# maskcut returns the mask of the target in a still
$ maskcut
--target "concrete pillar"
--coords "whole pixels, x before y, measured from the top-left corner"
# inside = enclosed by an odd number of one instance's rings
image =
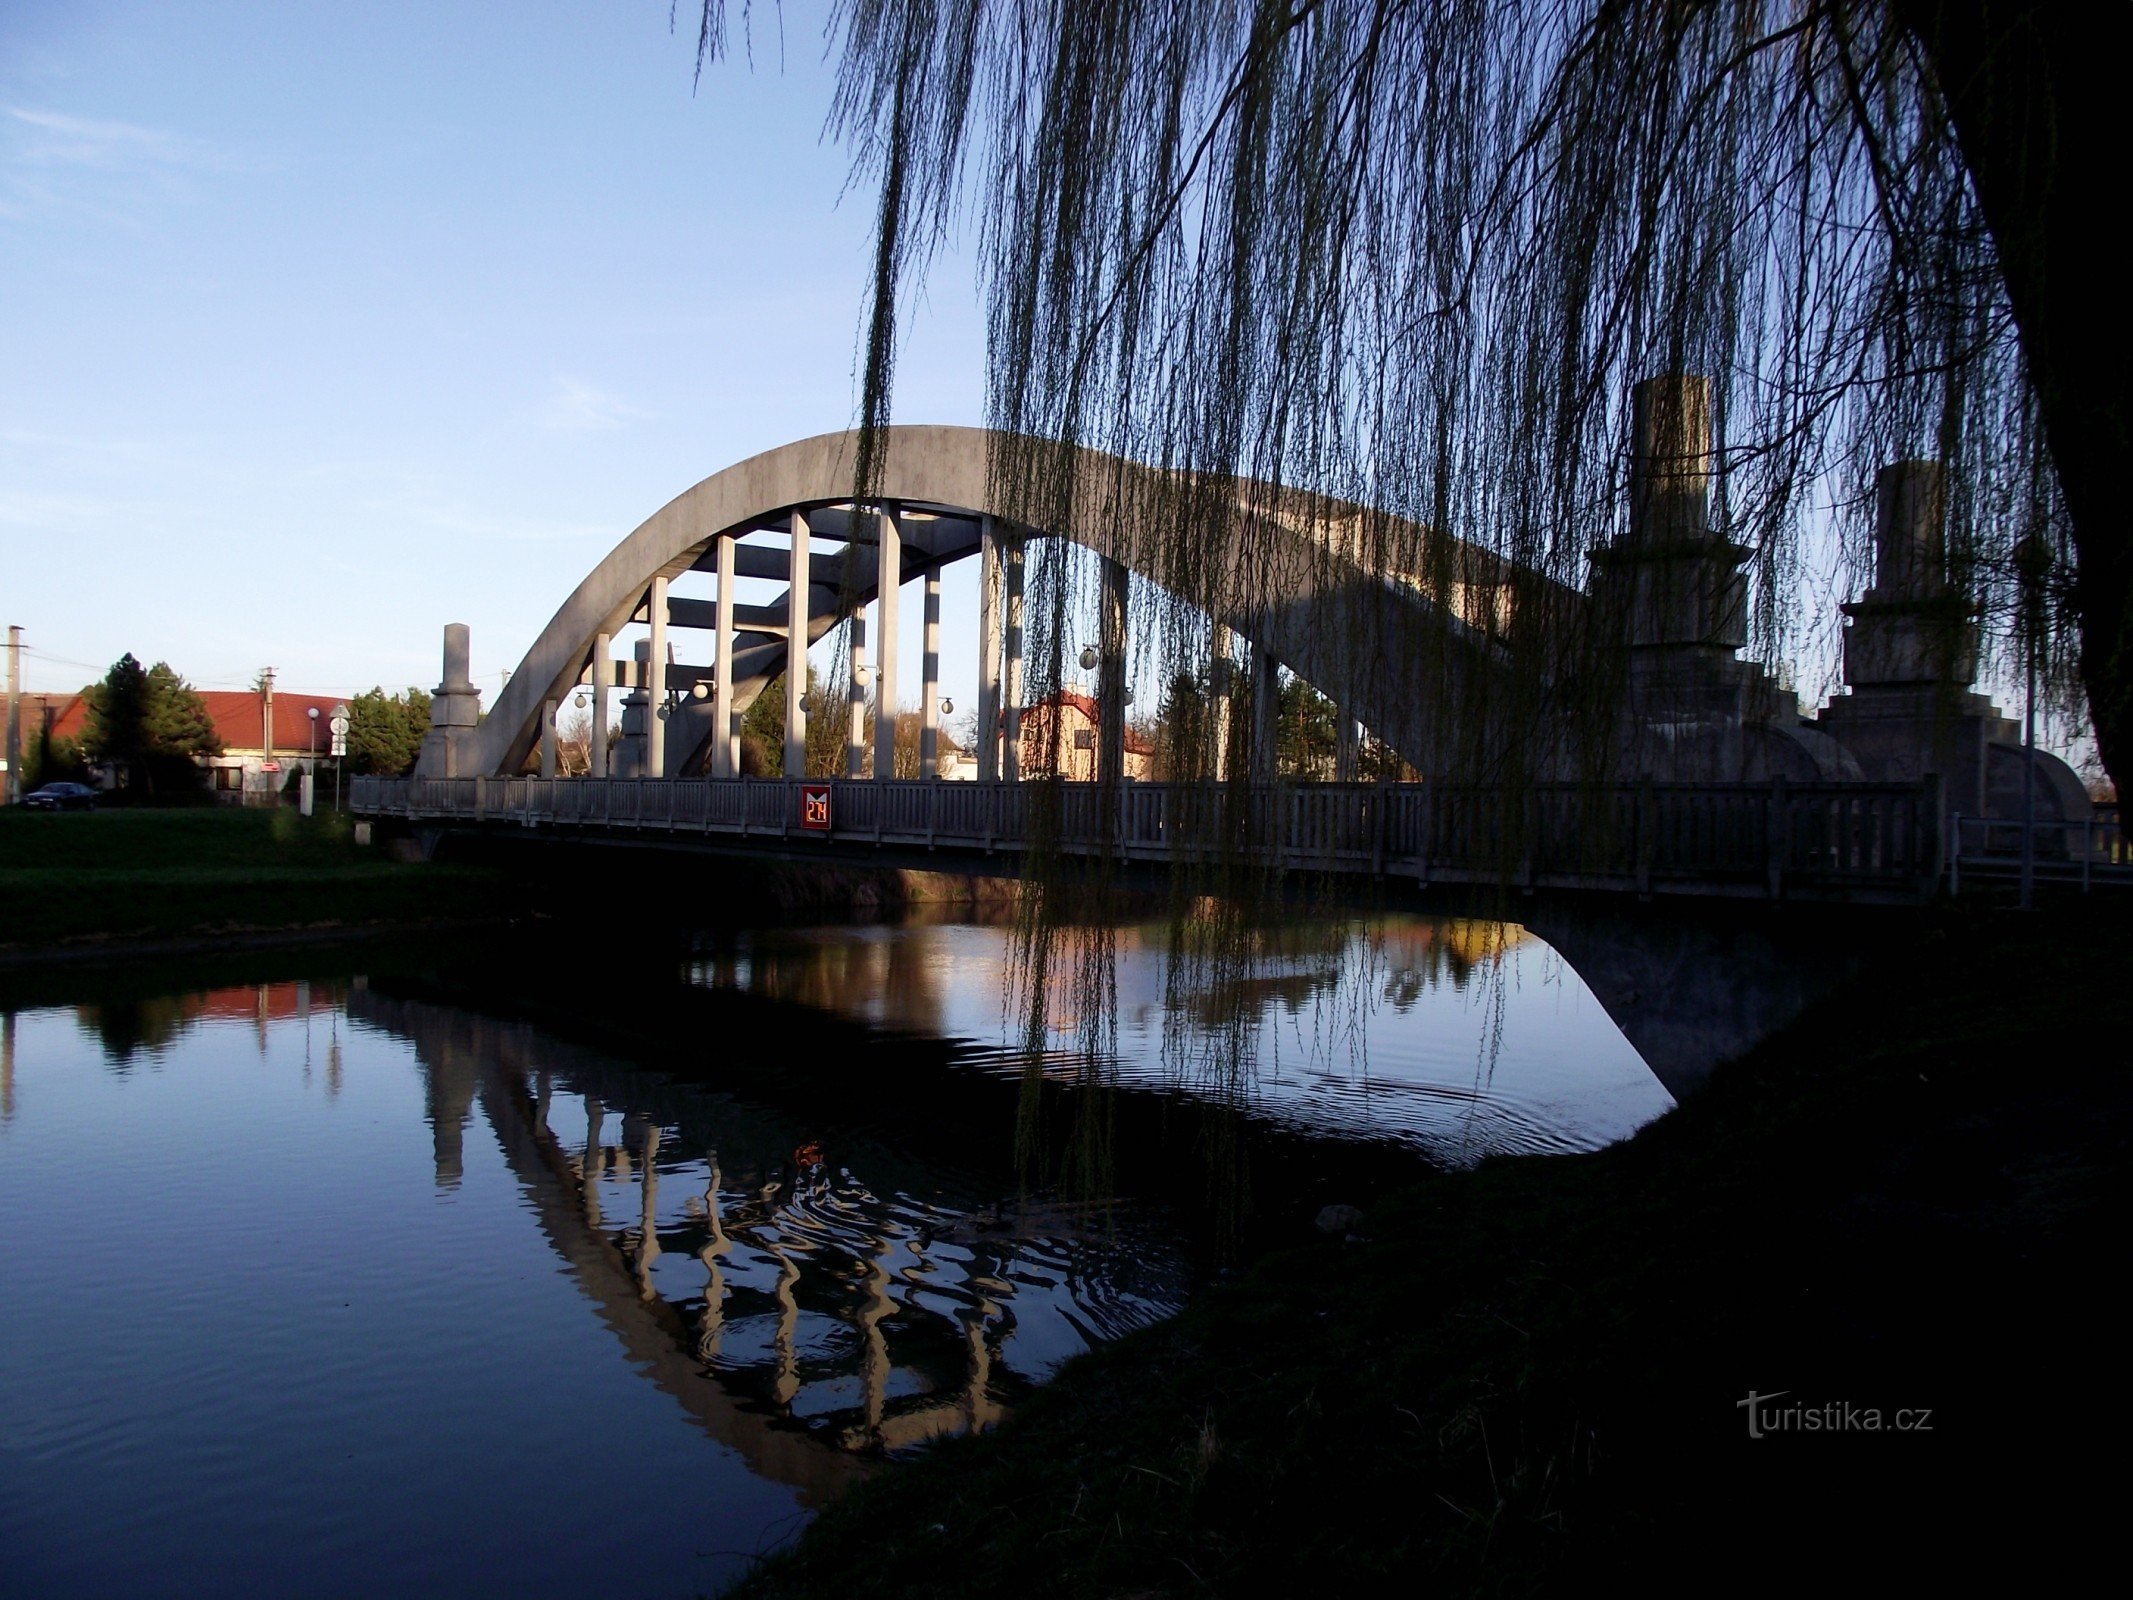
[[[923,579],[922,680],[920,742],[920,776],[930,779],[939,777],[939,670],[941,593],[939,564],[930,564],[925,570]]]
[[[590,775],[597,778],[609,776],[609,699],[613,681],[612,640],[608,633],[600,632],[594,638],[592,669],[593,703],[588,759]]]
[[[1662,544],[1708,533],[1712,425],[1709,379],[1702,374],[1669,373],[1642,381],[1633,390],[1633,434],[1631,476],[1631,538],[1643,544]]]
[[[540,729],[540,776],[544,779],[553,779],[557,774],[557,718],[560,704],[552,698],[543,701]]]
[[[1340,782],[1352,782],[1356,777],[1360,727],[1354,718],[1343,709],[1338,709],[1335,777]]]
[[[789,779],[805,776],[806,720],[804,694],[806,690],[810,568],[809,527],[804,512],[794,511],[789,520],[789,592],[788,597],[785,702],[785,774]]]
[[[420,769],[430,776],[460,777],[458,769],[458,746],[462,736],[477,725],[480,716],[478,692],[470,676],[470,632],[465,624],[449,624],[444,628],[442,678],[431,699],[430,733],[425,739]]]
[[[735,539],[724,534],[716,540],[715,659],[712,759],[714,777],[733,778],[740,775],[737,728],[733,705],[733,677],[731,669],[733,655],[735,584]]]
[[[1942,468],[1933,460],[1900,461],[1883,468],[1877,476],[1876,571],[1875,588],[1883,599],[1922,599],[1938,593],[1945,587],[1946,569],[1944,535],[1945,492]]]
[[[1251,768],[1254,779],[1268,780],[1277,776],[1277,713],[1279,688],[1278,663],[1259,641],[1253,640],[1251,648],[1251,707],[1252,717]]]
[[[668,580],[663,576],[654,576],[648,594],[649,641],[648,646],[649,676],[644,686],[648,699],[645,776],[657,778],[666,776],[665,739],[668,707],[666,691]]]
[[[1210,715],[1212,723],[1212,773],[1215,781],[1226,781],[1229,775],[1229,754],[1235,669],[1233,635],[1228,623],[1216,622],[1214,626],[1210,665]]]
[[[993,518],[982,518],[980,539],[978,736],[976,753],[979,781],[995,781],[1000,773],[1001,567],[997,529]]]
[[[858,607],[850,620],[850,682],[848,694],[848,721],[846,751],[846,769],[848,778],[857,779],[865,776],[867,736],[866,716],[867,702],[867,626],[864,607]]]
[[[647,724],[650,710],[648,691],[650,650],[648,641],[640,639],[633,643],[631,684],[621,703],[620,732],[612,776],[636,779],[648,776],[647,754],[648,746]]]
[[[1015,536],[1003,547],[1003,671],[1001,692],[1003,697],[1003,744],[1001,777],[1007,782],[1017,782],[1021,778],[1020,749],[1024,686],[1024,591],[1027,547],[1025,539]]]
[[[1098,726],[1096,776],[1099,782],[1120,782],[1125,777],[1124,744],[1126,707],[1127,625],[1130,583],[1128,568],[1109,558],[1100,558],[1099,627],[1099,654],[1097,688]]]
[[[899,636],[899,607],[902,563],[900,530],[893,514],[885,509],[878,514],[879,533],[877,578],[879,630],[876,678],[875,779],[893,779]]]

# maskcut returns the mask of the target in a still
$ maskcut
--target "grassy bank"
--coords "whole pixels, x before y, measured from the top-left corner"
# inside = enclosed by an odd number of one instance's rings
[[[1551,1592],[1604,1572],[1733,1588],[1789,1569],[1839,1579],[1873,1566],[1911,1573],[2010,1558],[2044,1581],[2114,1526],[2115,1393],[2133,1122],[2124,1043],[2133,1019],[2133,938],[2114,920],[2081,913],[1902,925],[1893,954],[1631,1142],[1590,1156],[1499,1161],[1409,1188],[1365,1218],[1366,1242],[1330,1241],[1268,1260],[1176,1321],[1078,1361],[998,1434],[939,1447],[843,1501],[740,1591],[749,1596],[1259,1594],[1413,1582],[1460,1592]],[[1766,1437],[1749,1437],[1748,1394],[1780,1395],[1757,1408]]]
[[[393,862],[375,847],[357,846],[346,816],[299,817],[292,810],[118,810],[86,814],[38,814],[12,808],[0,812],[0,955],[19,958],[140,941],[505,914],[513,904],[505,880],[490,871]]]

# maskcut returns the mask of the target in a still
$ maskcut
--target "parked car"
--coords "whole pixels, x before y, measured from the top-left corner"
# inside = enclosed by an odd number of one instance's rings
[[[94,810],[98,793],[88,786],[79,783],[62,781],[46,784],[27,795],[23,802],[28,808],[43,810]]]

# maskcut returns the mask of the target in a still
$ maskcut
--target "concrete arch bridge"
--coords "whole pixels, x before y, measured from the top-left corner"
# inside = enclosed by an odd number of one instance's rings
[[[1097,704],[1123,709],[1129,572],[1159,582],[1164,524],[1208,508],[1203,487],[1100,452],[1078,452],[1070,510],[1057,526],[1032,527],[996,484],[999,438],[984,429],[921,426],[887,429],[878,503],[862,510],[850,502],[859,440],[850,432],[819,436],[770,450],[710,476],[656,512],[604,558],[563,603],[483,716],[469,675],[465,631],[448,628],[445,670],[418,773],[443,777],[517,775],[540,750],[542,774],[554,775],[554,720],[567,698],[593,690],[592,777],[739,776],[739,717],[776,676],[785,676],[788,747],[801,752],[806,648],[849,620],[855,676],[846,774],[890,773],[904,587],[922,585],[927,664],[920,693],[922,775],[934,776],[938,739],[939,572],[959,560],[981,561],[980,668],[980,778],[1019,777],[1025,551],[1033,538],[1057,538],[1095,553],[1102,576]],[[1226,660],[1232,631],[1248,641],[1249,671],[1264,681],[1286,665],[1420,770],[1440,770],[1457,735],[1439,712],[1519,673],[1514,613],[1575,618],[1585,601],[1575,590],[1511,568],[1490,552],[1393,518],[1256,483],[1217,490],[1230,502],[1192,524],[1209,543],[1193,562],[1204,592],[1188,597],[1213,613],[1217,656]],[[1123,715],[1099,713],[1099,772],[1119,772]],[[607,764],[608,691],[626,690],[618,761]],[[784,585],[770,604],[747,604],[736,590],[747,579]],[[636,624],[645,627],[633,658],[616,659],[615,640]],[[695,573],[713,576],[715,599],[676,593]],[[1431,568],[1431,580],[1387,573],[1389,551],[1399,565]],[[860,698],[872,646],[873,710]],[[708,644],[671,660],[682,637]]]
[[[1060,539],[1094,553],[1100,574],[1092,750],[1083,776],[1124,780],[1129,591],[1135,571],[1211,618],[1217,701],[1230,696],[1233,634],[1246,641],[1244,745],[1235,774],[1218,737],[1214,776],[1256,780],[1254,840],[1287,867],[1584,886],[1776,895],[1784,884],[1907,899],[1932,890],[1959,850],[2006,853],[2008,830],[1974,824],[2027,818],[2040,853],[2071,869],[2121,861],[2114,819],[2101,842],[2083,786],[2062,762],[2024,749],[2000,711],[1971,690],[1976,628],[1947,574],[1939,468],[1914,461],[1883,470],[1876,585],[1846,610],[1845,693],[1815,718],[1743,655],[1749,553],[1712,526],[1708,384],[1671,374],[1636,389],[1627,518],[1617,537],[1595,549],[1584,589],[1511,565],[1484,547],[1365,508],[1260,483],[1201,479],[964,427],[886,429],[874,500],[854,505],[858,435],[827,434],[772,449],[705,478],[633,530],[574,588],[483,715],[463,625],[445,629],[445,670],[414,779],[363,785],[357,804],[377,816],[762,837],[808,831],[796,787],[748,793],[739,764],[741,713],[782,673],[788,773],[804,772],[807,647],[847,623],[852,667],[843,781],[819,797],[826,832],[843,840],[1013,852],[1029,830],[1023,751],[1026,550],[1034,538]],[[977,785],[956,798],[894,791],[903,593],[922,586],[919,773],[940,777],[940,571],[971,557],[980,561]],[[1305,801],[1273,782],[1273,686],[1285,666],[1336,704],[1344,770],[1364,729],[1432,780],[1416,787],[1328,783]],[[1134,784],[1116,804],[1088,793],[1069,800],[1069,845],[1163,861],[1191,848],[1192,785]],[[557,776],[557,713],[589,687],[594,713],[588,779]],[[742,583],[782,585],[770,604],[746,603]],[[607,720],[613,690],[625,691],[611,759]],[[1176,560],[1183,528],[1201,542],[1191,560]],[[631,657],[616,642],[642,626]]]

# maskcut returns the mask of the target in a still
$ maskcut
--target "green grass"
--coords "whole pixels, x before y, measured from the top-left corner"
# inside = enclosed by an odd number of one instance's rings
[[[57,815],[0,811],[0,949],[34,952],[80,941],[164,939],[180,936],[505,914],[514,903],[507,884],[490,871],[391,862],[377,847],[356,846],[348,817],[325,814],[303,820],[293,810],[145,809]]]
[[[1787,1570],[1855,1574],[1889,1562],[1911,1574],[2014,1556],[2043,1589],[2115,1527],[2116,1474],[2092,1465],[2114,1446],[2133,1105],[2124,1047],[2133,1023],[2133,938],[2117,920],[1970,917],[1929,933],[1909,923],[1882,968],[1719,1074],[1706,1090],[1626,1144],[1588,1156],[1503,1160],[1415,1185],[1365,1219],[1369,1241],[1281,1253],[1162,1326],[1072,1362],[1023,1414],[989,1437],[951,1442],[878,1478],[833,1508],[739,1592],[749,1597],[1554,1592],[1626,1574],[1642,1588],[1711,1592]],[[1748,1391],[1885,1410],[1892,1431],[1747,1438]],[[1932,1408],[1933,1432],[1895,1435],[1896,1408]]]
[[[305,820],[292,809],[116,809],[87,813],[37,813],[11,807],[0,811],[0,872],[21,869],[151,869],[227,867],[309,867],[356,864],[368,854],[354,845],[350,818],[325,812]]]

